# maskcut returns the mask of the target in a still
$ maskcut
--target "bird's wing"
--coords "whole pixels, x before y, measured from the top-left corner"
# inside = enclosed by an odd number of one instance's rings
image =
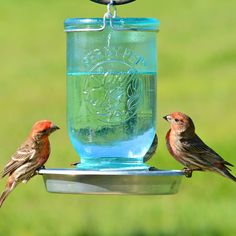
[[[218,154],[212,149],[208,146],[196,135],[193,138],[189,139],[185,139],[183,138],[180,140],[183,148],[184,152],[189,154],[192,158],[196,157],[199,161],[203,161],[206,162],[211,165],[214,164],[223,164],[233,166],[233,165],[226,161]]]
[[[17,150],[15,154],[13,154],[10,160],[6,165],[3,170],[1,174],[2,178],[8,174],[14,171],[26,162],[30,160],[35,156],[36,150],[31,148],[29,145],[23,145]]]

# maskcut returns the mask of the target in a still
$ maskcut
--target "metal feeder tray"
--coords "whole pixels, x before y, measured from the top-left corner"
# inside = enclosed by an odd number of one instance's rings
[[[145,195],[164,195],[177,193],[178,191],[183,174],[183,172],[179,170],[156,170],[154,167],[154,170],[104,170],[100,171],[71,169],[40,169],[37,174],[43,175],[45,185],[48,192],[57,193],[86,194],[122,194]]]

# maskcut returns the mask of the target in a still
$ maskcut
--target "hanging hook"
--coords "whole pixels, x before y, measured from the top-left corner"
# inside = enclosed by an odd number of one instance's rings
[[[111,0],[110,1],[107,5],[107,11],[104,16],[106,18],[115,18],[117,16],[117,12],[116,8],[113,4],[115,3],[113,2],[115,1]],[[112,15],[111,9],[111,5],[113,9],[113,13]]]
[[[103,31],[107,26],[107,24],[109,24],[111,29],[115,31],[141,31],[152,32],[156,32],[159,30],[157,29],[149,29],[148,27],[146,28],[126,27],[122,26],[122,27],[114,25],[113,22],[113,18],[118,18],[117,16],[117,12],[116,5],[126,4],[127,3],[135,1],[136,0],[89,0],[91,1],[102,4],[106,4],[107,6],[107,11],[104,15],[102,21],[102,25],[101,25],[97,28],[82,28],[70,29],[66,29],[65,32],[90,32]],[[118,23],[120,22],[118,21],[117,21]]]

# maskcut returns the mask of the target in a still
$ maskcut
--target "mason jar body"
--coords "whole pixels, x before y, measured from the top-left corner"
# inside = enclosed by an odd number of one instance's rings
[[[143,158],[152,144],[156,130],[156,112],[157,106],[156,101],[157,71],[156,31],[160,23],[156,19],[144,18],[115,18],[111,20],[107,19],[106,27],[102,31],[90,30],[99,28],[104,22],[103,18],[86,19],[77,18],[65,20],[65,29],[67,33],[67,119],[69,136],[72,144],[80,157],[79,169],[112,169],[116,168],[141,169],[148,168],[143,162]]]

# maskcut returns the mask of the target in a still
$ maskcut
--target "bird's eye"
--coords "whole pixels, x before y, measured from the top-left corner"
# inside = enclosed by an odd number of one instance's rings
[[[178,122],[179,122],[179,119],[176,118],[175,121]]]
[[[46,133],[47,131],[47,129],[45,129],[40,132],[42,133]]]

